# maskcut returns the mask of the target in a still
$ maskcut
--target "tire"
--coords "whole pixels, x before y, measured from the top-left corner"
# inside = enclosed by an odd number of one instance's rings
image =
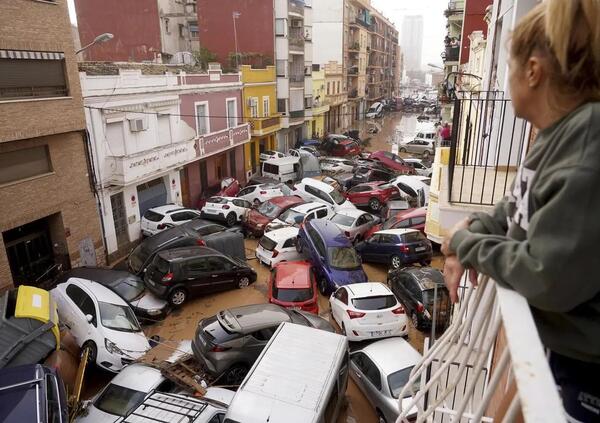
[[[415,329],[420,330],[421,326],[418,316],[415,311],[411,315],[411,321]]]
[[[398,269],[402,267],[402,261],[400,257],[396,255],[395,255],[391,257],[390,263],[392,268],[394,269]]]
[[[376,410],[378,418],[378,423],[387,423],[387,420],[386,420],[384,415],[383,414],[380,410]]]
[[[184,304],[187,299],[187,293],[185,289],[181,288],[176,288],[170,292],[169,295],[169,302],[172,306],[177,307],[182,306],[180,305]]]
[[[422,153],[422,157],[425,158],[429,158],[429,157],[431,153],[427,150],[426,150]]]
[[[320,277],[318,281],[318,287],[319,291],[323,296],[327,296],[328,292],[328,290],[327,281],[325,277]]]
[[[248,372],[249,368],[246,364],[235,364],[227,370],[223,375],[223,382],[227,385],[237,385],[241,384],[241,383]]]
[[[231,212],[227,215],[226,220],[226,224],[230,227],[234,226],[237,222],[237,217],[235,213]]]
[[[398,150],[398,151],[402,153],[406,153],[407,152],[406,148],[403,147]]]
[[[97,355],[97,347],[96,345],[93,341],[89,340],[91,341],[86,341],[83,345],[81,351],[82,356],[84,351],[86,347],[87,348],[89,349],[88,356],[88,360],[87,364],[93,363],[95,364],[96,363]]]
[[[246,276],[242,276],[238,281],[238,288],[241,289],[248,287],[250,284],[250,279]]]
[[[379,210],[381,207],[381,202],[376,198],[371,198],[369,201],[369,206],[372,211],[379,211]]]

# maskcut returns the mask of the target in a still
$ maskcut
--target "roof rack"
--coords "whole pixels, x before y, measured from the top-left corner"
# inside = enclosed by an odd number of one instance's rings
[[[144,423],[148,422],[171,423],[188,423],[193,422],[198,418],[208,405],[206,401],[187,396],[165,393],[155,392],[149,396],[135,409],[121,420],[122,423]]]

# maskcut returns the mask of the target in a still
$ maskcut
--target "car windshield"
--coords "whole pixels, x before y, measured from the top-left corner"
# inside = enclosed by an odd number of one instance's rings
[[[129,264],[131,268],[135,273],[139,273],[142,267],[148,258],[151,252],[147,244],[143,242],[134,249],[129,257]]]
[[[288,209],[279,216],[279,219],[289,224],[294,224],[301,223],[305,217],[305,213],[303,213],[296,211],[292,209]]]
[[[144,291],[144,284],[142,280],[137,278],[132,277],[128,277],[118,281],[110,287],[120,296],[127,301],[130,302],[139,297]]]
[[[296,289],[279,289],[273,284],[273,297],[279,301],[290,302],[302,302],[310,300],[313,296],[313,292],[312,288]]]
[[[398,398],[400,393],[409,380],[410,376],[413,366],[400,370],[395,372],[389,375],[387,378],[391,393],[394,398]],[[413,391],[416,392],[418,391],[420,384],[420,380],[417,380],[413,385]],[[411,396],[410,392],[407,392],[403,398],[407,398]]]
[[[330,220],[339,225],[348,227],[352,226],[354,222],[354,218],[342,214],[336,213]]]
[[[360,267],[360,261],[356,252],[353,247],[331,247],[328,249],[329,259],[330,263],[332,267],[339,269],[345,270],[354,269]]]
[[[266,201],[261,204],[257,210],[257,211],[265,216],[270,218],[274,218],[278,216],[280,213],[281,208],[268,201]]]
[[[99,302],[100,319],[103,326],[109,329],[126,332],[137,332],[141,331],[139,324],[130,308],[126,306],[102,302]]]
[[[354,307],[360,310],[380,310],[390,308],[397,304],[396,298],[392,295],[382,295],[380,296],[373,296],[369,297],[357,298],[352,299],[352,303]]]
[[[334,189],[329,193],[334,202],[339,205],[343,204],[346,200],[346,198],[338,191]]]
[[[161,214],[153,211],[152,210],[148,210],[144,213],[143,217],[147,220],[154,222],[158,222],[162,220],[164,217],[165,216]]]
[[[277,242],[269,238],[265,235],[260,239],[259,244],[262,248],[268,251],[273,251],[273,249],[277,246]]]
[[[114,415],[121,416],[125,416],[140,405],[143,401],[147,393],[130,389],[122,386],[116,385],[111,383],[94,402],[95,407],[104,412]]]

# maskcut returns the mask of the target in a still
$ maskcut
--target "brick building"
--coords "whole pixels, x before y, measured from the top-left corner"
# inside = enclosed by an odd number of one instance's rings
[[[0,291],[12,285],[33,284],[55,265],[60,264],[65,268],[82,264],[95,265],[104,261],[104,251],[95,198],[90,182],[84,116],[79,82],[66,0],[44,1],[28,1],[4,0],[0,5],[0,119]]]

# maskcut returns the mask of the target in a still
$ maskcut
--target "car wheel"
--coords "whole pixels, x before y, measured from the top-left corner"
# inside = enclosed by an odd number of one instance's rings
[[[401,267],[402,265],[402,261],[400,257],[396,255],[393,255],[391,259],[391,264],[392,268],[397,269]]]
[[[377,211],[380,209],[381,205],[380,201],[376,198],[371,198],[369,201],[369,206],[373,211]]]
[[[426,159],[427,158],[429,158],[430,154],[430,152],[426,150],[422,153],[422,157]]]
[[[240,288],[240,289],[248,287],[250,283],[250,279],[248,277],[244,276],[238,280],[238,288]]]
[[[187,297],[187,293],[184,289],[180,288],[175,288],[169,295],[169,303],[173,306],[177,307],[180,306],[186,301]]]
[[[411,320],[412,324],[415,329],[420,330],[420,324],[418,316],[414,311],[411,315]]]
[[[227,215],[226,220],[226,222],[229,227],[234,226],[237,222],[237,218],[235,214],[236,213],[231,212]]]
[[[83,357],[83,353],[86,348],[88,349],[88,359],[87,364],[91,363],[95,363],[97,358],[97,348],[96,344],[92,341],[86,341],[83,345],[81,349],[81,354]]]
[[[399,152],[404,153],[408,152],[407,151],[406,149],[402,147],[402,148],[399,149]]]
[[[249,368],[246,364],[235,364],[224,373],[223,378],[226,385],[240,385],[243,380],[248,372]]]
[[[379,423],[387,423],[387,421],[384,416],[382,412],[379,410],[377,410],[378,420]]]
[[[318,283],[318,288],[320,292],[323,296],[327,296],[328,290],[328,286],[327,281],[325,277],[320,277]]]

